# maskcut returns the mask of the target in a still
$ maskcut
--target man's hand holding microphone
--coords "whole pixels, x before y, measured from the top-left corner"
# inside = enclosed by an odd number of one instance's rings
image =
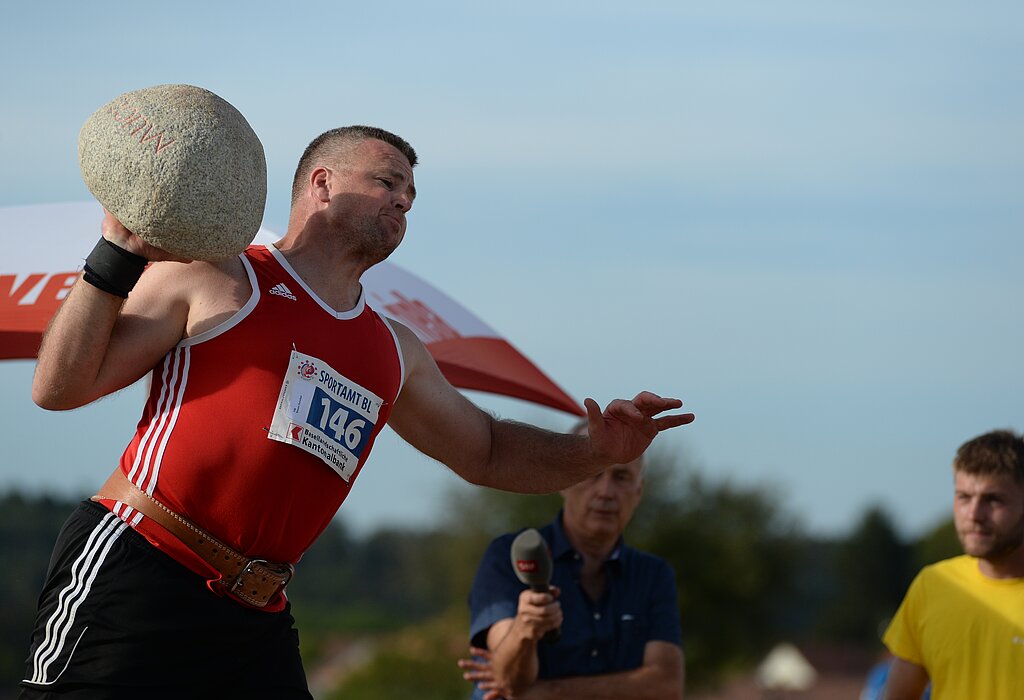
[[[536,529],[530,528],[519,534],[511,545],[511,562],[517,578],[529,587],[520,594],[515,624],[521,624],[527,632],[527,638],[553,643],[559,640],[563,616],[560,604],[557,600],[559,593],[558,587],[550,585],[552,566],[551,556],[546,542]]]
[[[538,671],[536,644],[558,643],[563,616],[561,606],[557,599],[560,593],[558,587],[550,585],[552,573],[552,561],[548,545],[536,529],[526,529],[516,537],[511,546],[511,565],[519,581],[527,586],[519,595],[517,612],[497,651],[470,647],[471,658],[458,660],[458,666],[464,670],[463,677],[478,686],[483,693],[484,700],[499,700],[510,697],[517,697],[535,682]],[[497,678],[492,661],[496,654],[505,655],[508,677]]]

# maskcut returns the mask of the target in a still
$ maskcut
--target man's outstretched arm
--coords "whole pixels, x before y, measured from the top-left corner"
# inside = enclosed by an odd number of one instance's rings
[[[497,621],[489,629],[487,635],[488,648],[492,650],[490,660],[494,682],[509,697],[516,697],[534,684],[537,679],[539,664],[537,656],[537,647],[546,633],[561,626],[563,618],[560,604],[556,600],[559,592],[556,586],[548,593],[537,592],[527,589],[520,594],[515,617]]]
[[[628,463],[641,455],[659,432],[692,422],[695,416],[689,413],[665,413],[680,408],[681,401],[642,391],[633,400],[612,400],[603,412],[591,398],[585,401],[588,417],[588,436],[562,434],[511,421],[498,420],[479,409],[448,383],[420,340],[406,327],[395,322],[407,369],[406,381],[388,422],[400,436],[419,450],[445,464],[469,482],[503,490],[525,493],[551,493],[578,482],[614,464]]]

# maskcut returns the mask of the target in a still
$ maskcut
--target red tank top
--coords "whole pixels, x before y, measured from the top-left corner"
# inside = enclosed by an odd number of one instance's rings
[[[241,256],[253,293],[243,308],[215,328],[180,342],[153,371],[150,394],[134,438],[120,459],[120,468],[136,486],[247,556],[294,564],[327,526],[349,492],[391,410],[404,378],[401,351],[391,325],[366,305],[363,296],[350,312],[336,312],[324,304],[298,277],[278,250],[254,245]],[[351,447],[346,471],[327,461],[322,446],[313,451],[269,438],[287,373],[296,374],[293,349],[307,358],[301,369],[328,367],[326,390],[342,388],[323,400],[321,445],[332,442],[335,427],[339,446]],[[219,574],[161,527],[121,503],[106,502],[106,506],[183,565],[215,582]],[[338,400],[365,395],[379,399],[373,419],[340,425]],[[274,611],[284,607],[284,594],[278,594],[263,610]]]

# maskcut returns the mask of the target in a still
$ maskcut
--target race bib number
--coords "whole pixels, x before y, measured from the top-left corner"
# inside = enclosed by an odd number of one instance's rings
[[[294,445],[320,458],[347,482],[351,477],[368,443],[377,422],[383,400],[338,372],[319,359],[293,350],[268,435],[270,439]]]

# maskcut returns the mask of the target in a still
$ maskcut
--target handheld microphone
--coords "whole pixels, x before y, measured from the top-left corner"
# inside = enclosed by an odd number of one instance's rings
[[[552,563],[551,556],[547,543],[536,529],[530,528],[520,533],[513,541],[511,547],[511,564],[518,579],[536,592],[546,593],[550,591],[550,583],[552,572]],[[556,642],[560,639],[560,629],[556,628],[545,633],[543,641]]]

